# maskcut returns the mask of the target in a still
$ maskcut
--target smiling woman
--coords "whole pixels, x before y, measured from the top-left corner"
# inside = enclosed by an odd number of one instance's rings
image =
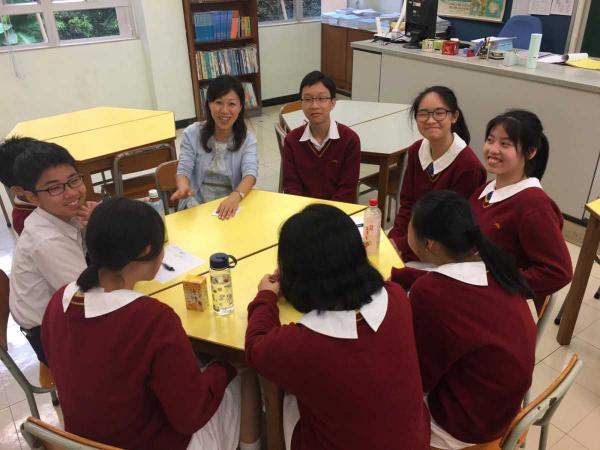
[[[234,216],[239,208],[239,204],[250,191],[255,183],[258,173],[256,138],[247,130],[244,118],[245,104],[245,95],[242,85],[235,77],[224,75],[212,80],[208,86],[205,110],[210,111],[205,122],[197,122],[185,129],[180,148],[180,157],[177,173],[177,191],[172,195],[172,200],[180,200],[179,208],[187,208],[219,198],[225,197],[218,207],[217,212],[220,219],[228,219]]]

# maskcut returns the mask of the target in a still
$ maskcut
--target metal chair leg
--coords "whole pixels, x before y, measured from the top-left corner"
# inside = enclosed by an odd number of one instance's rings
[[[10,228],[11,226],[10,218],[8,214],[4,204],[1,198],[0,199],[0,206],[1,208],[6,221],[7,227]]]
[[[555,325],[560,325],[562,315],[564,307],[564,302],[563,305],[561,307],[559,312],[556,317],[554,321]]]

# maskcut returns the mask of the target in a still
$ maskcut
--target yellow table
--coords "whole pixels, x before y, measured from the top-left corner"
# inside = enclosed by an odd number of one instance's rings
[[[277,245],[280,225],[288,218],[310,204],[317,203],[324,203],[336,206],[349,215],[365,210],[365,205],[354,204],[322,200],[258,190],[252,190],[240,204],[241,208],[237,216],[229,220],[223,221],[212,215],[222,199],[210,202],[166,216],[166,223],[170,244],[177,245],[205,262],[187,273],[200,274],[208,272],[209,255],[218,252],[228,253],[240,260],[265,249]],[[154,281],[138,283],[136,290],[150,294],[167,288],[181,282],[186,275],[182,275],[164,284]]]
[[[227,316],[218,316],[210,310],[201,312],[186,310],[182,285],[176,285],[153,296],[172,307],[180,318],[183,326],[197,351],[205,352],[232,361],[245,362],[244,346],[247,323],[247,306],[255,297],[260,279],[267,273],[272,273],[277,264],[277,247],[272,247],[240,261],[232,271],[233,294],[235,309],[233,313]],[[284,450],[282,412],[282,393],[279,387],[265,379],[261,379],[265,401],[267,450]],[[386,236],[382,236],[379,255],[372,257],[371,261],[384,277],[388,279],[392,267],[403,267],[402,262]],[[300,313],[284,300],[279,300],[280,319],[283,324],[295,322],[301,317]],[[211,292],[209,279],[208,291]]]
[[[121,152],[153,144],[168,143],[172,145],[174,158],[175,140],[175,124],[173,112],[122,108],[100,107],[18,123],[8,136],[21,135],[56,143],[66,148],[76,160],[78,168],[85,180],[89,199],[98,198],[93,194],[92,174],[106,170],[112,170],[114,157]]]
[[[571,340],[580,308],[600,241],[600,199],[587,204],[586,209],[590,212],[590,216],[577,262],[572,282],[568,293],[565,300],[560,321],[560,327],[557,336],[557,341],[562,345],[569,345]]]

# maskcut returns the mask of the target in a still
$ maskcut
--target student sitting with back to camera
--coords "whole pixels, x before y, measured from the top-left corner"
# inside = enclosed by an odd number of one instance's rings
[[[531,290],[509,254],[492,243],[478,228],[467,199],[454,192],[442,190],[428,193],[414,205],[408,232],[408,244],[420,260],[435,266],[430,272],[420,271],[421,276],[415,278],[410,268],[392,270],[392,280],[410,290],[409,297],[412,306],[413,322],[424,392],[431,416],[431,448],[456,450],[499,440],[519,410],[524,396],[531,384],[535,360],[536,327],[526,300],[531,294]]]
[[[347,126],[338,123],[330,117],[336,103],[336,87],[331,79],[318,71],[312,71],[304,77],[300,85],[300,95],[303,113],[309,122],[289,132],[285,138],[282,157],[283,185],[284,193],[345,202],[356,202],[361,155],[360,140],[357,134]]]
[[[80,275],[53,295],[45,314],[42,327],[42,338],[61,401],[66,430],[97,441],[133,450],[235,450],[240,443],[240,450],[256,450],[260,448],[259,395],[254,372],[248,371],[236,378],[236,369],[227,363],[214,362],[201,371],[188,338],[177,315],[168,305],[134,290],[136,282],[154,279],[164,256],[164,224],[158,213],[146,203],[120,197],[104,201],[92,213],[86,233],[86,240],[90,263]],[[242,413],[240,395],[243,399],[245,408],[250,414]],[[244,391],[254,381],[254,390]]]

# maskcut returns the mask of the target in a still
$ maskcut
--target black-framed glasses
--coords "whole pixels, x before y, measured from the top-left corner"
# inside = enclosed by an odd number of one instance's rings
[[[426,122],[429,118],[433,116],[434,120],[440,122],[444,120],[451,111],[443,108],[438,108],[432,111],[422,109],[417,111],[416,116],[417,121],[422,122]]]
[[[45,189],[37,189],[34,191],[38,193],[41,192],[46,192],[52,196],[56,196],[60,195],[65,192],[66,186],[68,186],[73,189],[80,187],[83,183],[83,175],[78,175],[71,178],[64,183],[58,183],[51,186]]]
[[[309,97],[306,97],[301,99],[302,102],[306,104],[311,105],[314,101],[318,104],[324,104],[328,101],[333,97],[317,97],[313,98]]]

